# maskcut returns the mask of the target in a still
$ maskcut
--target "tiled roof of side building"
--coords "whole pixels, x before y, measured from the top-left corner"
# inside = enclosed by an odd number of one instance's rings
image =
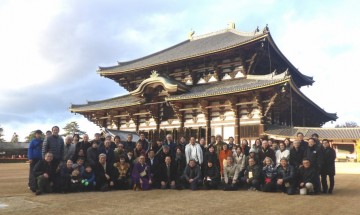
[[[182,42],[178,44],[163,50],[155,53],[132,61],[124,62],[119,62],[119,65],[114,66],[110,67],[100,67],[100,73],[104,74],[116,72],[128,71],[147,67],[176,61],[203,55],[228,49],[265,36],[268,34],[260,32],[254,33],[242,33],[233,29],[226,29],[221,31],[216,32],[196,38]]]
[[[92,102],[88,102],[87,104],[75,105],[73,103],[69,109],[70,111],[77,112],[82,112],[94,110],[117,108],[121,107],[125,107],[143,103],[145,99],[140,98],[130,95],[124,95],[122,96],[121,96],[109,99],[96,101]]]
[[[310,138],[312,134],[316,133],[319,135],[320,139],[351,139],[353,140],[360,139],[360,128],[323,128],[301,127],[292,127],[294,128],[284,126],[272,125],[271,124],[265,132],[266,134],[284,137],[296,137],[297,132],[302,132],[306,138]]]

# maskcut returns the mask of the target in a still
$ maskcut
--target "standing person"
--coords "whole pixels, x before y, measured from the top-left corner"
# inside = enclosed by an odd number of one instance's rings
[[[260,162],[260,165],[265,165],[265,158],[268,157],[272,159],[274,161],[276,160],[275,153],[270,147],[267,140],[263,140],[262,142],[262,146],[261,149],[260,149],[258,154]]]
[[[242,151],[247,157],[249,154],[249,152],[250,148],[248,144],[248,141],[245,139],[244,138],[241,142],[241,145]]]
[[[105,139],[104,145],[105,146],[99,149],[100,154],[102,153],[106,155],[106,160],[107,164],[112,166],[114,164],[115,160],[114,150],[111,147],[111,141],[109,139]]]
[[[186,159],[184,154],[181,148],[177,147],[175,156],[174,161],[176,168],[177,175],[176,180],[176,187],[179,189],[181,189],[181,177],[183,173],[186,166]]]
[[[221,150],[219,156],[220,168],[220,172],[222,179],[224,176],[224,166],[226,166],[227,158],[230,156],[232,156],[232,151],[228,149],[228,145],[226,143],[224,146],[223,144],[223,149]]]
[[[214,165],[220,168],[220,164],[218,156],[215,151],[215,147],[214,145],[210,145],[208,148],[208,150],[205,154],[204,156],[204,160],[203,162],[207,164],[209,160],[211,160],[213,164]]]
[[[234,142],[234,138],[232,136],[228,138],[228,148],[233,151],[235,150],[236,146]]]
[[[118,139],[115,139],[115,142],[117,145],[117,147],[114,151],[114,158],[115,162],[119,162],[121,156],[126,156],[126,154],[123,143],[119,141],[118,142],[118,143],[116,143],[117,141],[116,140]]]
[[[146,164],[150,167],[151,176],[152,180],[152,188],[160,188],[159,172],[160,162],[158,161],[158,157],[155,156],[155,151],[152,149],[151,148],[148,152],[148,155],[146,159],[145,160]]]
[[[174,142],[173,137],[171,134],[167,134],[166,137],[166,139],[163,144],[167,144],[170,148],[171,155],[174,156],[176,152],[175,153],[175,148],[177,144]]]
[[[133,142],[133,136],[132,134],[128,134],[127,137],[127,139],[124,143],[125,150],[128,152],[129,151],[133,151],[135,147],[135,142]]]
[[[46,130],[45,138],[47,138],[52,135],[52,131],[48,130],[47,132]]]
[[[88,148],[87,153],[87,159],[86,159],[89,165],[90,164],[93,168],[98,160],[98,157],[100,153],[99,152],[98,147],[98,143],[96,141],[92,141],[92,144],[90,148]]]
[[[288,160],[290,156],[290,152],[286,147],[285,143],[281,142],[280,142],[279,146],[279,150],[277,150],[275,154],[276,158],[276,166],[279,166],[280,165],[280,161],[282,158],[286,158]]]
[[[137,143],[141,143],[142,145],[142,149],[146,151],[144,152],[147,153],[150,148],[150,146],[149,142],[145,139],[145,135],[144,133],[140,133],[140,137],[138,141],[137,142]]]
[[[179,141],[177,145],[177,147],[181,149],[181,151],[183,151],[184,153],[185,149],[185,148],[187,144],[186,140],[184,136],[182,136]]]
[[[103,145],[103,142],[102,142],[100,133],[95,133],[94,136],[93,142],[96,142],[98,145],[98,147]]]
[[[307,143],[304,139],[304,134],[302,132],[298,132],[297,135],[297,140],[300,141],[300,147],[303,151],[304,150],[308,147],[308,141]]]
[[[215,141],[214,145],[216,150],[216,152],[219,156],[221,149],[222,151],[223,145],[227,144],[224,142],[223,141],[222,136],[220,135],[216,135]]]
[[[132,180],[134,184],[134,190],[140,189],[141,190],[147,190],[151,189],[152,179],[151,175],[150,168],[145,162],[145,156],[143,155],[142,154],[139,158],[139,162],[135,163],[132,172]]]
[[[84,134],[82,139],[83,140],[79,142],[75,145],[76,151],[75,149],[75,154],[78,154],[81,149],[83,150],[85,158],[86,156],[87,150],[90,146],[91,148],[91,143],[89,141],[89,136],[86,134]],[[74,136],[75,138],[75,135]]]
[[[41,130],[36,130],[35,133],[35,138],[33,138],[29,144],[28,153],[28,157],[30,165],[29,174],[29,178],[28,185],[31,191],[36,192],[36,180],[33,173],[33,170],[35,166],[42,158],[42,147],[43,143],[42,134],[43,134]]]
[[[296,172],[302,165],[302,163],[304,152],[300,146],[301,146],[301,142],[299,140],[295,140],[293,143],[293,147],[290,151],[290,156],[289,161],[290,165],[292,165],[295,169]]]
[[[188,145],[186,145],[185,150],[186,161],[188,164],[190,160],[193,159],[197,164],[201,165],[203,161],[203,157],[202,150],[200,146],[200,144],[196,143],[194,137],[191,137]]]
[[[53,162],[55,166],[58,166],[61,161],[62,161],[64,153],[64,141],[62,137],[58,135],[60,130],[58,126],[53,126],[52,131],[52,135],[51,135],[44,140],[42,150],[42,157],[45,158],[45,154],[48,152],[51,152],[53,156]]]
[[[330,147],[329,141],[325,138],[322,142],[323,150],[323,164],[321,172],[322,192],[332,194],[333,189],[334,187],[335,165],[336,153],[334,149]],[[330,185],[328,188],[327,180],[327,176],[329,176]]]
[[[284,141],[286,148],[287,149],[290,151],[292,148],[292,147],[291,143],[290,138],[285,138]]]
[[[51,152],[47,152],[44,157],[44,159],[39,161],[34,168],[34,176],[36,179],[36,195],[39,195],[43,193],[50,193],[52,192],[51,185],[55,173],[55,169],[53,163],[52,164],[53,159],[53,155]]]
[[[75,152],[75,144],[73,144],[73,137],[71,135],[67,135],[65,139],[64,153],[62,161],[72,160],[73,156],[74,158]]]
[[[319,136],[317,133],[313,133],[311,136],[315,141],[317,147],[322,147],[322,144],[320,143]]]

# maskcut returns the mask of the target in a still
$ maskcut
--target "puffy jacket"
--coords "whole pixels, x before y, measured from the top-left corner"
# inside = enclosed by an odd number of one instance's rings
[[[42,159],[42,148],[43,140],[41,139],[39,139],[33,138],[29,145],[28,152],[28,158],[29,160],[38,159]]]

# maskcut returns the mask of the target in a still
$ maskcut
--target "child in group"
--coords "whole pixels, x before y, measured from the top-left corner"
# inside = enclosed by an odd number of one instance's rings
[[[93,190],[96,184],[95,179],[95,175],[92,169],[91,165],[87,164],[89,165],[86,165],[84,173],[82,174],[82,178],[81,183],[84,190],[85,191],[89,191]]]
[[[81,189],[81,177],[80,172],[78,168],[76,168],[72,171],[71,175],[70,186],[70,191],[73,192],[79,192]]]
[[[73,169],[78,169],[80,173],[81,176],[83,174],[85,170],[84,165],[84,159],[82,158],[78,158],[76,162],[76,163],[73,164]]]

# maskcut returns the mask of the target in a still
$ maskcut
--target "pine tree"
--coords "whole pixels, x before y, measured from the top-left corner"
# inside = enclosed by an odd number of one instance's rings
[[[70,134],[71,135],[77,134],[81,135],[87,133],[85,132],[80,130],[78,123],[76,121],[72,121],[74,122],[71,122],[67,124],[66,125],[66,126],[62,129],[66,132],[62,135],[65,136]]]
[[[5,142],[5,140],[3,138],[4,134],[3,133],[3,129],[0,125],[0,142]]]

